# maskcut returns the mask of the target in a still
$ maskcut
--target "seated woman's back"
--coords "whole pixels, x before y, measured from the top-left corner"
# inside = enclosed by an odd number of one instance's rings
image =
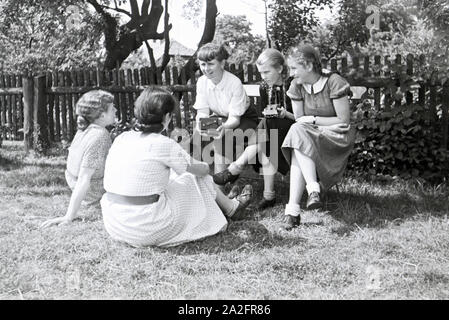
[[[105,190],[112,193],[128,196],[142,196],[155,194],[159,194],[165,190],[169,181],[170,171],[170,167],[179,174],[185,172],[188,161],[188,154],[173,140],[160,134],[153,133],[149,134],[145,134],[141,132],[131,131],[122,134],[116,138],[110,150],[106,163],[104,179]]]

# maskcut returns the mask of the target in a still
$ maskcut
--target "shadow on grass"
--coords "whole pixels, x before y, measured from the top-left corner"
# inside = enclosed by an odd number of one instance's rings
[[[440,189],[438,186],[422,185],[413,181],[371,181],[367,181],[356,178],[346,178],[340,188],[344,188],[339,192],[332,188],[328,193],[328,198],[324,210],[330,216],[340,223],[340,226],[333,228],[332,231],[340,235],[347,234],[356,229],[364,227],[381,228],[392,222],[398,224],[422,215],[430,215],[436,217],[444,217],[449,211],[448,193],[447,186]],[[268,217],[275,218],[282,214],[283,208],[288,201],[289,187],[289,176],[282,179],[280,175],[276,175],[275,186],[278,206],[274,209],[267,209],[258,213],[259,217],[264,218]],[[253,185],[255,193],[255,202],[262,197],[263,187],[263,179],[255,172],[249,170],[236,182],[240,184],[249,183]],[[321,221],[317,223],[307,222],[301,223],[305,226],[324,225]],[[301,208],[305,207],[308,196],[304,195],[301,204]]]
[[[392,190],[387,187],[383,194],[378,194],[342,191],[343,192],[330,192],[327,204],[327,209],[332,217],[345,225],[332,230],[338,234],[346,234],[358,227],[363,227],[382,228],[388,223],[392,222],[398,224],[417,216],[427,215],[437,217],[442,217],[447,215],[448,209],[447,196],[440,194],[428,194],[430,193],[408,190],[403,190],[399,192],[388,192]]]
[[[18,162],[14,160],[7,158],[3,158],[0,154],[0,169],[5,171],[9,171],[19,169],[23,165]]]
[[[286,238],[279,234],[270,232],[266,227],[257,221],[244,220],[242,221],[230,222],[226,231],[199,241],[192,242],[170,248],[160,248],[157,250],[169,251],[175,254],[182,255],[188,255],[201,253],[210,254],[218,254],[224,252],[229,252],[252,251],[258,249],[267,249],[275,247],[291,247],[303,243],[308,240],[300,237],[290,238]]]

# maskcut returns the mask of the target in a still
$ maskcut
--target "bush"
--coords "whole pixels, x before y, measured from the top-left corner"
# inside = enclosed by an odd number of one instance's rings
[[[354,148],[348,163],[348,170],[360,176],[361,172],[371,176],[380,174],[384,175],[399,176],[405,178],[419,177],[431,182],[440,182],[448,177],[449,169],[449,150],[440,147],[442,138],[440,126],[436,124],[432,114],[427,107],[419,105],[403,105],[395,108],[389,112],[373,110],[370,104],[365,102],[357,106],[355,114],[355,123],[357,130],[357,136]]]

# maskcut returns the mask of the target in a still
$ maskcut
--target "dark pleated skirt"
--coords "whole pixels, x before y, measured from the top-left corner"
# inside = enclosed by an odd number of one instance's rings
[[[287,174],[290,168],[289,164],[286,160],[281,150],[282,145],[291,125],[295,123],[293,120],[285,118],[263,118],[259,123],[257,129],[257,137],[252,137],[249,142],[249,145],[260,144],[264,153],[269,157],[270,163],[278,170],[276,171],[283,175]],[[258,159],[257,159],[256,163],[252,165],[255,171],[259,172],[261,165]]]

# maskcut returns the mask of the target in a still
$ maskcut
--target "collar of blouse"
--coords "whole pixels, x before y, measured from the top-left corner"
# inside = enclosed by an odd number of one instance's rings
[[[222,90],[224,89],[226,85],[227,76],[227,72],[228,71],[224,70],[223,75],[221,80],[218,84],[214,84],[208,77],[207,80],[207,87],[209,90],[213,90],[217,89]]]

